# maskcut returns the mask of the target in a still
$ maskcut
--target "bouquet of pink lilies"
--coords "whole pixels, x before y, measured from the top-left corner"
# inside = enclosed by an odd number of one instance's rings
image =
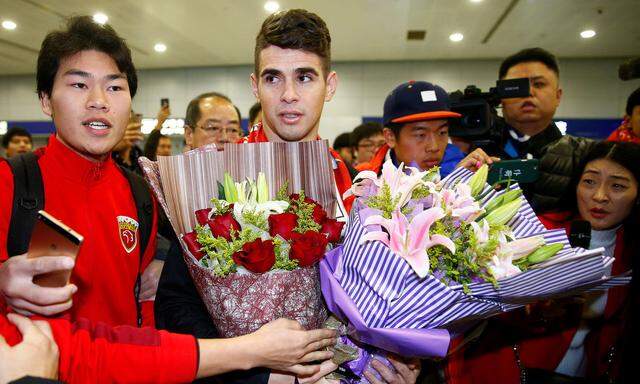
[[[485,164],[465,183],[461,175],[441,183],[436,168],[424,173],[413,167],[396,167],[389,161],[383,165],[381,177],[370,171],[361,172],[350,192],[361,198],[359,214],[368,232],[361,238],[361,242],[379,241],[407,262],[419,277],[423,278],[431,273],[446,285],[461,284],[467,292],[469,283],[488,281],[497,285],[497,280],[517,274],[533,265],[546,261],[564,248],[562,243],[546,244],[544,235],[516,238],[513,229],[517,224],[531,224],[524,220],[509,222],[521,211],[524,218],[530,209],[524,200],[520,189],[515,187],[497,195],[493,189],[486,187],[488,168]]]
[[[401,165],[397,168],[389,161],[384,164],[380,175],[366,171],[359,173],[349,193],[357,196],[345,232],[344,243],[327,254],[320,264],[322,291],[329,310],[343,321],[349,324],[350,334],[363,343],[406,356],[426,357],[446,355],[449,343],[449,330],[457,331],[470,325],[475,321],[517,308],[532,302],[629,283],[629,276],[611,277],[607,268],[614,259],[604,255],[602,248],[591,250],[571,248],[564,229],[547,230],[537,218],[517,184],[507,185],[498,190],[487,184],[488,167],[483,165],[475,174],[461,167],[440,181],[438,169],[423,171]]]

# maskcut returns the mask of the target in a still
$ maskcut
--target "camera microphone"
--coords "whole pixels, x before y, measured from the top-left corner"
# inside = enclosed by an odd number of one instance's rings
[[[572,247],[580,247],[585,249],[589,249],[591,237],[591,226],[589,222],[581,220],[571,222],[569,234],[569,242]]]
[[[640,78],[640,57],[636,57],[628,60],[620,64],[618,72],[619,78],[624,81]]]

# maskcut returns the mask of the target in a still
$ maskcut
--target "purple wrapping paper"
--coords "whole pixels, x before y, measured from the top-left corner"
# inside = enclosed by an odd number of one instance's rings
[[[372,348],[367,349],[357,345],[347,336],[341,336],[341,342],[359,349],[359,356],[354,360],[341,364],[352,370],[350,371],[361,378],[359,379],[342,379],[340,382],[350,384],[367,384],[371,383],[363,376],[365,372],[370,371],[379,381],[384,381],[381,376],[371,365],[374,360],[377,360],[383,364],[393,372],[397,372],[390,361],[386,358],[386,354],[382,351]]]
[[[355,305],[343,290],[333,274],[337,267],[342,253],[342,247],[337,247],[325,255],[320,264],[320,275],[322,292],[328,307],[331,312],[342,320],[349,323],[349,335],[362,342],[402,356],[423,358],[432,357],[443,357],[447,355],[450,339],[448,330],[438,329],[375,328],[370,328],[364,323],[363,319]]]

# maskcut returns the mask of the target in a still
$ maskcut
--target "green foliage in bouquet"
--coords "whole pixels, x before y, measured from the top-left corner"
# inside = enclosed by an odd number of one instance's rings
[[[401,198],[399,195],[394,198],[392,195],[390,186],[384,181],[377,195],[373,195],[366,200],[366,205],[371,208],[380,210],[383,217],[387,219],[391,218],[392,214],[399,202]]]
[[[499,244],[496,236],[492,236],[486,244],[479,245],[470,224],[461,222],[458,228],[449,217],[437,222],[431,227],[430,234],[439,234],[451,238],[455,245],[455,253],[440,245],[429,248],[427,252],[431,268],[435,271],[440,271],[435,273],[443,283],[449,285],[452,281],[463,285],[464,292],[469,293],[468,284],[472,283],[476,277],[497,285],[496,279],[482,266],[495,252]],[[504,228],[492,228],[494,233]]]

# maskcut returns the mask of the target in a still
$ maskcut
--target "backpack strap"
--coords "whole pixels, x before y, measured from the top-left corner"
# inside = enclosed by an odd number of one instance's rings
[[[153,212],[154,208],[150,190],[144,179],[140,176],[124,167],[119,166],[129,183],[136,207],[139,225],[138,230],[140,239],[139,267],[134,290],[134,297],[136,305],[137,315],[137,323],[139,327],[142,326],[142,308],[139,300],[141,285],[142,263],[146,249],[150,239],[153,222]]]
[[[37,217],[38,211],[44,209],[44,189],[42,177],[38,161],[38,157],[35,153],[32,152],[10,157],[7,161],[13,174],[14,188],[12,210],[7,239],[7,251],[9,256],[13,256],[23,254],[27,252],[31,236]]]

